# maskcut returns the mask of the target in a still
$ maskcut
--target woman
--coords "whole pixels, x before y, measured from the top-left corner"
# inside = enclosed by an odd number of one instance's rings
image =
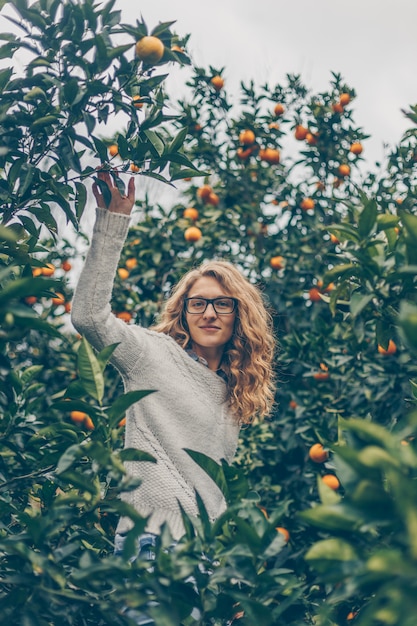
[[[112,362],[121,374],[126,391],[141,389],[157,390],[131,407],[127,414],[125,445],[149,452],[157,462],[126,462],[127,473],[142,480],[138,488],[123,496],[142,516],[148,517],[144,544],[153,543],[163,523],[168,524],[174,541],[184,533],[179,503],[189,516],[197,516],[196,491],[201,497],[212,521],[224,511],[225,503],[221,492],[205,472],[193,461],[187,450],[202,452],[219,463],[223,459],[230,463],[235,453],[240,426],[269,413],[273,400],[272,368],[273,340],[269,317],[258,290],[246,280],[232,264],[220,261],[208,262],[186,274],[178,284],[167,302],[159,323],[152,330],[128,324],[112,315],[110,303],[114,277],[129,225],[129,216],[133,207],[135,191],[133,178],[129,180],[127,196],[121,196],[109,172],[100,172],[98,176],[109,187],[111,198],[108,208],[97,184],[93,184],[93,192],[97,202],[97,216],[90,250],[74,296],[72,318],[74,326],[98,350],[109,344],[119,343],[112,356]],[[128,517],[119,520],[116,539],[126,534],[133,524]]]

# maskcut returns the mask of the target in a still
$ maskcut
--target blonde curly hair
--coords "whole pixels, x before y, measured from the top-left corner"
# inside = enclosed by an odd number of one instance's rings
[[[269,414],[273,405],[275,388],[272,364],[275,344],[272,329],[272,319],[266,307],[259,289],[248,281],[233,264],[226,261],[218,260],[204,262],[198,267],[186,273],[176,285],[162,310],[159,321],[152,329],[167,334],[174,338],[181,347],[188,349],[192,348],[192,342],[185,316],[184,301],[196,281],[202,277],[211,277],[216,279],[229,296],[236,298],[238,304],[233,336],[225,347],[221,365],[227,376],[228,399],[232,411],[241,424],[249,424],[257,417],[262,418]]]

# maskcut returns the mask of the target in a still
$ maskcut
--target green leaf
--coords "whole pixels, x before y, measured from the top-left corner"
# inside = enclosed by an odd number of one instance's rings
[[[184,449],[189,455],[208,475],[220,489],[227,500],[228,500],[229,492],[224,472],[222,466],[217,463],[211,458],[203,453],[188,449]]]
[[[187,137],[188,129],[187,127],[184,127],[175,137],[170,143],[167,150],[166,151],[168,154],[177,152],[182,146],[186,137]]]
[[[96,357],[92,348],[85,338],[83,338],[78,352],[78,356],[77,360],[80,379],[87,393],[101,404],[104,392],[104,379],[101,365]]]
[[[368,304],[372,301],[373,295],[371,294],[362,294],[356,291],[351,295],[349,305],[351,314],[353,318],[357,317]]]
[[[99,363],[101,367],[102,372],[104,372],[104,370],[108,363],[113,353],[119,344],[121,342],[115,342],[117,343],[110,344],[102,349],[97,355],[96,353],[97,360]]]
[[[151,130],[145,130],[144,133],[154,149],[158,156],[160,157],[162,156],[164,152],[165,146],[162,140],[156,132]]]
[[[316,542],[306,553],[305,558],[315,569],[321,572],[325,572],[334,565],[338,565],[340,562],[355,561],[360,560],[354,547],[348,542],[340,538],[331,538]]]
[[[154,390],[135,390],[126,393],[118,397],[112,405],[106,410],[109,420],[110,426],[114,427],[125,413],[128,408],[133,404],[137,402],[148,395],[154,392]]]
[[[417,216],[402,210],[399,210],[399,214],[404,227],[409,237],[412,241],[413,245],[417,245]]]
[[[364,207],[359,216],[358,225],[358,231],[361,237],[363,238],[370,234],[375,225],[377,216],[377,211],[378,209],[376,201],[372,199],[373,200],[368,200]]]
[[[332,530],[353,531],[362,525],[362,520],[359,515],[359,511],[342,503],[331,505],[319,505],[306,511],[302,511],[299,515],[303,520],[313,525],[323,529]]]
[[[126,448],[121,450],[119,454],[120,457],[123,462],[129,461],[140,462],[147,462],[156,463],[157,461],[153,456],[146,452],[139,450],[135,448]]]
[[[417,307],[414,303],[403,301],[400,304],[400,308],[398,321],[404,341],[414,353],[417,353]]]

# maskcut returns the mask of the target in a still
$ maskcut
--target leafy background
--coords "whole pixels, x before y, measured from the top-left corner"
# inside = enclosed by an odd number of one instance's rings
[[[188,97],[174,103],[165,90],[165,78],[173,64],[190,64],[186,36],[178,36],[169,22],[150,30],[144,22],[124,26],[113,3],[40,1],[30,5],[20,0],[13,2],[18,35],[2,33],[1,58],[22,54],[28,59],[22,74],[11,65],[0,70],[0,111],[1,279],[0,306],[1,427],[0,460],[0,616],[9,624],[130,624],[135,612],[151,614],[158,625],[225,624],[414,625],[417,545],[415,410],[416,295],[416,107],[406,110],[410,128],[393,148],[384,166],[365,174],[358,144],[366,151],[367,133],[355,123],[355,89],[334,73],[326,91],[314,94],[297,75],[278,85],[242,84],[238,103],[229,98],[226,86],[216,88],[211,78],[224,75],[224,68],[192,66]],[[249,278],[260,284],[272,310],[278,344],[276,409],[270,420],[243,430],[235,465],[214,467],[205,456],[196,459],[224,489],[229,509],[211,525],[202,505],[199,520],[185,519],[187,533],[174,549],[166,528],[156,549],[155,567],[113,556],[113,534],[119,514],[130,514],[135,524],[125,547],[125,557],[135,554],[134,541],[147,523],[120,501],[117,494],[136,485],[124,475],[123,460],[144,457],[140,451],[123,450],[124,412],[143,393],[123,394],[120,379],[107,364],[113,346],[98,354],[72,330],[68,321],[78,250],[87,241],[79,226],[96,167],[117,168],[122,186],[135,164],[139,183],[143,176],[174,182],[179,192],[169,207],[140,193],[114,287],[113,310],[129,323],[151,324],[172,284],[196,262],[215,256],[234,260]],[[134,53],[135,42],[148,33],[163,39],[165,55],[155,67],[141,63]],[[329,454],[323,462],[313,462],[308,452],[319,442]],[[203,235],[194,243],[183,234],[192,225]],[[280,151],[279,163],[264,158],[266,147]],[[243,146],[242,130],[252,129],[256,139]],[[214,194],[206,201],[199,190],[209,184]],[[336,490],[322,480],[327,474],[337,477]],[[123,120],[117,133],[107,134],[115,119]],[[183,215],[190,206],[199,212],[196,220]],[[143,99],[143,108],[135,108],[133,96]],[[108,146],[117,145],[118,155],[110,157]],[[62,217],[72,227],[60,230]]]

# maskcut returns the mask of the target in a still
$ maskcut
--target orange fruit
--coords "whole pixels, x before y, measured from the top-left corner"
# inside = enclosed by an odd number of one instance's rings
[[[281,256],[275,256],[270,259],[270,265],[273,269],[277,269],[278,270],[283,268],[284,266],[283,261],[284,263],[284,258]]]
[[[111,144],[108,149],[110,156],[112,156],[113,157],[118,155],[118,148],[117,144]]]
[[[220,91],[223,88],[224,84],[224,79],[219,75],[217,75],[212,77],[211,81],[210,81],[216,91]]]
[[[63,294],[61,293],[56,293],[56,296],[51,299],[52,303],[54,306],[58,306],[64,304],[65,304],[65,298]]]
[[[185,53],[184,49],[177,45],[173,45],[172,47],[171,45],[171,50],[175,52]]]
[[[74,410],[70,412],[70,417],[73,422],[79,424],[83,424],[86,418],[89,417],[86,413],[81,411],[75,410]]]
[[[361,143],[359,142],[356,142],[352,143],[349,150],[352,153],[355,155],[360,155],[363,151],[363,147]]]
[[[322,477],[322,481],[328,486],[335,491],[339,489],[340,485],[340,483],[337,477],[333,474],[327,474],[323,476]]]
[[[301,209],[305,211],[309,210],[313,210],[315,205],[315,201],[311,198],[307,197],[308,198],[303,198],[303,199],[300,204]]]
[[[65,302],[64,304],[64,308],[66,313],[70,313],[71,309],[71,303],[69,302]]]
[[[378,345],[378,352],[383,355],[392,355],[396,353],[397,349],[397,347],[394,341],[390,339],[387,348],[385,349],[380,345]]]
[[[124,417],[119,421],[118,426],[119,428],[124,427],[126,424],[126,417]]]
[[[32,273],[33,277],[36,277],[42,275],[42,268],[38,267],[32,269]]]
[[[162,59],[164,52],[164,45],[162,41],[157,37],[153,36],[145,36],[137,41],[135,47],[135,53],[138,58],[146,63],[151,64],[158,63]]]
[[[48,277],[53,275],[55,271],[55,267],[50,263],[49,262],[46,266],[41,268],[41,274]]]
[[[308,129],[301,125],[297,125],[295,129],[294,135],[297,140],[302,141],[300,140],[305,140],[308,133]]]
[[[61,267],[65,272],[71,271],[72,267],[71,263],[67,260],[66,260],[62,262]]]
[[[330,233],[330,241],[334,244],[339,244],[340,242],[339,240],[334,234]]]
[[[183,213],[183,217],[189,219],[191,219],[195,221],[198,219],[199,215],[199,213],[197,209],[193,207],[186,207]]]
[[[120,319],[121,319],[127,323],[132,319],[132,315],[130,312],[126,311],[123,311],[116,313],[116,317]]]
[[[140,167],[133,163],[131,163],[130,166],[130,170],[134,173],[138,173],[140,171]]]
[[[318,381],[321,381],[328,380],[330,376],[329,372],[323,371],[319,371],[313,374],[313,378]]]
[[[317,144],[317,136],[314,134],[310,132],[308,132],[306,136],[306,141],[309,145],[313,146]]]
[[[316,287],[312,287],[309,291],[309,299],[313,302],[317,302],[321,301],[320,292],[320,290]]]
[[[334,283],[329,283],[323,290],[323,281],[319,280],[317,282],[317,287],[321,290],[322,290],[326,293],[327,293],[333,290],[335,287]]]
[[[350,171],[350,166],[346,164],[341,164],[338,169],[338,172],[340,176],[344,177],[349,176],[351,169]]]
[[[285,111],[285,110],[284,106],[280,103],[277,103],[274,108],[274,113],[277,117],[283,115]]]
[[[339,101],[342,106],[346,106],[350,102],[351,98],[350,94],[346,93],[342,93],[339,98]]]
[[[260,150],[259,155],[261,159],[270,164],[278,164],[280,161],[280,154],[279,150],[271,148],[265,148],[267,149]]]
[[[275,530],[283,535],[285,542],[288,543],[290,538],[290,534],[288,530],[286,528],[282,527],[276,527]]]
[[[322,444],[321,443],[317,443],[312,445],[309,451],[309,456],[312,461],[316,463],[321,463],[325,462],[328,458],[329,456],[328,452],[324,449]]]
[[[131,257],[126,260],[125,265],[128,270],[130,270],[136,267],[138,263],[136,258],[132,257]]]
[[[87,415],[84,421],[84,427],[88,430],[94,430],[95,427],[93,422],[91,418]]]
[[[239,136],[239,142],[243,145],[247,145],[245,146],[252,145],[255,141],[255,134],[252,130],[248,129],[246,129],[241,132]]]
[[[332,104],[332,108],[335,113],[341,114],[344,112],[344,108],[342,104],[339,102]]]
[[[199,240],[202,236],[202,232],[201,231],[198,227],[192,226],[188,228],[187,228],[185,232],[184,233],[184,238],[189,242],[195,242]]]
[[[241,147],[240,146],[237,150],[237,157],[242,160],[245,160],[250,157],[250,156],[253,152],[253,148],[251,147],[245,149]]]
[[[197,196],[203,200],[207,199],[208,197],[212,192],[213,191],[211,186],[207,184],[203,184],[197,191]]]
[[[141,100],[141,96],[139,95],[134,95],[132,98],[132,102],[134,107],[137,109],[141,109],[144,105],[144,104]]]
[[[296,401],[295,400],[291,400],[289,403],[289,407],[292,409],[294,409],[298,406]]]
[[[355,611],[351,611],[347,614],[346,619],[347,621],[351,621],[352,620],[356,617],[358,613]]]
[[[123,268],[118,268],[118,270],[117,271],[120,278],[120,279],[124,280],[128,278],[129,276],[129,271],[125,268],[121,267]]]
[[[36,304],[37,298],[34,296],[29,296],[24,298],[25,302],[29,305],[33,305],[35,302]]]
[[[218,195],[216,193],[212,192],[211,192],[206,199],[206,203],[211,205],[216,206],[219,204],[220,199]]]

